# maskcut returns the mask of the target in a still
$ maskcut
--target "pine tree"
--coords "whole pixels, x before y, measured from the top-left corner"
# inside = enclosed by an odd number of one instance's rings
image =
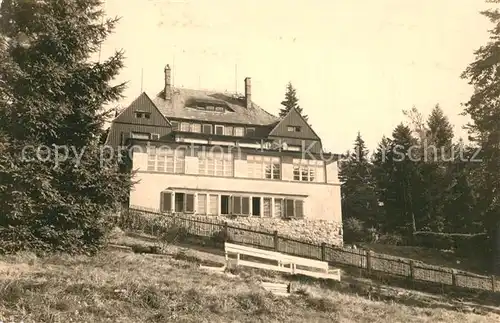
[[[306,121],[308,120],[308,116],[302,114],[302,109],[298,104],[299,99],[298,101],[296,90],[291,83],[290,81],[286,86],[285,100],[280,103],[285,107],[280,110],[279,117],[283,118],[292,108],[295,108],[303,117]]]
[[[102,2],[98,0],[17,1],[3,0],[0,9],[0,37],[4,42],[0,63],[0,176],[0,252],[13,252],[23,249],[52,251],[93,252],[102,246],[109,228],[109,214],[115,212],[130,190],[130,175],[119,171],[117,152],[101,155],[102,151],[99,142],[105,121],[113,111],[105,111],[103,107],[119,98],[125,84],[109,85],[123,66],[123,56],[120,51],[101,63],[89,60],[117,24],[117,19],[109,19],[102,24]],[[57,160],[54,153],[67,154],[67,158]],[[42,148],[37,157],[36,148]]]
[[[341,189],[342,197],[342,204],[343,218],[354,218],[364,223],[367,228],[377,226],[377,220],[378,202],[375,189],[375,184],[372,172],[372,166],[368,158],[368,151],[359,131],[354,144],[353,150],[347,154],[347,159],[340,164],[340,168],[339,177],[342,183]]]

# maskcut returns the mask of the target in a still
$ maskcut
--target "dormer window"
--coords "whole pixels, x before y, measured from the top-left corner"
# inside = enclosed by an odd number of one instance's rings
[[[301,127],[299,126],[293,126],[289,125],[287,128],[288,132],[299,132],[301,131]]]
[[[215,107],[213,106],[206,106],[206,110],[209,111],[214,111],[215,109]]]
[[[215,109],[215,111],[220,112],[224,112],[224,108],[220,106],[216,106]]]
[[[172,128],[173,131],[177,131],[179,126],[178,122],[174,121],[171,122]]]
[[[146,119],[150,119],[151,115],[151,113],[142,111],[135,111],[135,117],[139,119],[143,119],[142,118]]]

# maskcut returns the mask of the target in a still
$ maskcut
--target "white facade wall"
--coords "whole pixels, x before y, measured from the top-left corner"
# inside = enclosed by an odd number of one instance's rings
[[[186,156],[185,160],[186,174],[175,174],[152,172],[147,171],[148,154],[135,152],[133,156],[133,169],[138,171],[134,180],[140,181],[134,186],[130,196],[130,205],[156,209],[160,208],[161,192],[171,188],[181,188],[187,190],[209,190],[211,194],[225,195],[223,192],[249,192],[247,196],[258,196],[276,198],[303,196],[304,204],[304,217],[308,219],[325,220],[341,222],[341,205],[340,184],[338,179],[337,162],[325,166],[326,181],[322,182],[303,182],[293,181],[293,164],[281,163],[282,173],[282,180],[273,180],[248,178],[247,160],[234,160],[234,177],[222,177],[198,175],[198,158]]]

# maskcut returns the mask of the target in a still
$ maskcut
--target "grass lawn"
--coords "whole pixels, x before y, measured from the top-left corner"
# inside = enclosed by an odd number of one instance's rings
[[[287,298],[271,295],[260,287],[260,283],[265,277],[244,272],[234,275],[212,273],[200,270],[194,258],[145,255],[115,251],[106,251],[95,257],[52,256],[45,258],[37,258],[29,254],[0,258],[0,321],[7,322],[194,322],[379,322],[500,322],[500,316],[491,313],[483,315],[460,312],[433,305],[431,301],[427,307],[413,307],[394,302],[371,301],[365,298],[323,287],[313,281],[298,283],[296,289],[302,292]]]

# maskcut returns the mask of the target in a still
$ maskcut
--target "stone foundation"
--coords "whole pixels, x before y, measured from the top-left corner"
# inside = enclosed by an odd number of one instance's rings
[[[219,222],[227,222],[230,226],[272,233],[278,230],[278,235],[301,241],[317,244],[325,243],[336,246],[343,246],[342,227],[340,223],[322,220],[287,220],[275,218],[245,217],[237,217],[231,218],[223,216],[198,216],[189,216],[202,220],[206,220],[210,221],[215,219]]]
[[[235,217],[231,216],[215,216],[195,215],[183,214],[178,217],[202,220],[201,221],[222,223],[227,222],[229,226],[270,233],[278,230],[278,235],[296,240],[320,245],[323,243],[340,247],[343,247],[342,223],[323,220],[312,220],[302,219],[304,220],[274,218],[254,217],[239,216]],[[159,214],[158,210],[134,207],[136,209],[144,211],[147,213],[152,213]]]

